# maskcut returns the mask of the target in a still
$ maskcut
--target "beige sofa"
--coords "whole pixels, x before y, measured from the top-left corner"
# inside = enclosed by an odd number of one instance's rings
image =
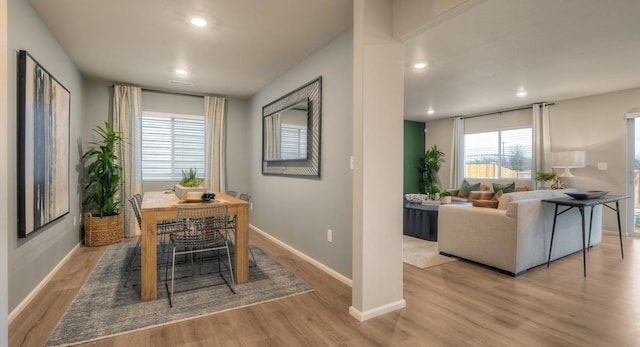
[[[441,253],[469,260],[495,268],[514,276],[524,274],[528,269],[546,263],[548,255],[554,214],[554,204],[541,203],[542,199],[564,196],[563,192],[575,191],[575,189],[566,190],[538,190],[505,194],[500,198],[497,209],[450,204],[440,206],[438,214],[438,248]],[[577,208],[558,216],[551,259],[554,260],[581,250],[582,246],[580,214]],[[602,206],[594,207],[591,241],[590,245],[597,245],[601,242],[602,222]],[[588,207],[585,211],[588,234],[589,216],[591,211]]]

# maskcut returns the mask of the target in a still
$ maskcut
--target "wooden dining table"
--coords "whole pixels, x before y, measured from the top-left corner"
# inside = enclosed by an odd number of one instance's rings
[[[172,220],[176,218],[178,206],[183,203],[172,191],[144,192],[141,209],[142,217],[141,276],[141,297],[142,301],[156,300],[157,294],[157,222],[161,220]],[[249,278],[248,248],[249,244],[248,228],[249,212],[249,202],[221,193],[215,193],[215,201],[204,203],[190,203],[188,205],[228,203],[228,215],[235,215],[235,252],[233,269],[236,283],[246,283]]]

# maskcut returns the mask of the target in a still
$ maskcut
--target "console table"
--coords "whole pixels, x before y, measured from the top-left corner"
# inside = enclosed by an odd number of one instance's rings
[[[617,218],[619,236],[621,253],[622,258],[624,259],[624,255],[622,239],[619,204],[619,201],[630,197],[626,195],[606,195],[599,198],[578,200],[570,197],[565,197],[541,200],[542,202],[554,204],[555,206],[554,216],[547,267],[549,267],[557,217],[562,214],[574,208],[578,208],[581,216],[582,228],[582,242],[583,264],[583,276],[586,277],[586,249],[590,243],[593,214],[593,208],[598,205],[602,205],[616,212]],[[584,208],[587,207],[591,207],[588,242],[585,246],[585,232],[586,234]],[[563,210],[558,212],[559,206],[567,207]],[[606,204],[615,202],[615,208]]]

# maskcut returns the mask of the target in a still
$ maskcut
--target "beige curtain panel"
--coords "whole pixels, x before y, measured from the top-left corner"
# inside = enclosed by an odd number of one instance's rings
[[[206,137],[205,152],[206,184],[211,191],[226,192],[226,130],[225,120],[226,116],[225,109],[226,99],[213,96],[204,96],[205,108],[205,121]]]
[[[124,237],[134,237],[140,233],[134,213],[127,202],[130,197],[137,193],[142,193],[141,145],[141,88],[132,86],[118,85],[114,85],[113,110],[113,127],[115,131],[121,132],[124,140],[121,144],[119,162],[123,169],[120,193],[120,210],[123,215],[124,225]]]

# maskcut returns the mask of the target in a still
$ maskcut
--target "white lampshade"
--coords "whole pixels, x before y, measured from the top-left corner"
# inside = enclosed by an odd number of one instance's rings
[[[585,168],[585,151],[563,151],[561,152],[552,152],[552,168],[564,168],[564,172],[558,176],[559,180],[568,188],[576,188],[576,180],[574,175],[570,172],[570,168]]]
[[[552,167],[557,168],[563,168],[567,169],[572,168],[585,168],[585,151],[563,151],[561,152],[552,152]]]

